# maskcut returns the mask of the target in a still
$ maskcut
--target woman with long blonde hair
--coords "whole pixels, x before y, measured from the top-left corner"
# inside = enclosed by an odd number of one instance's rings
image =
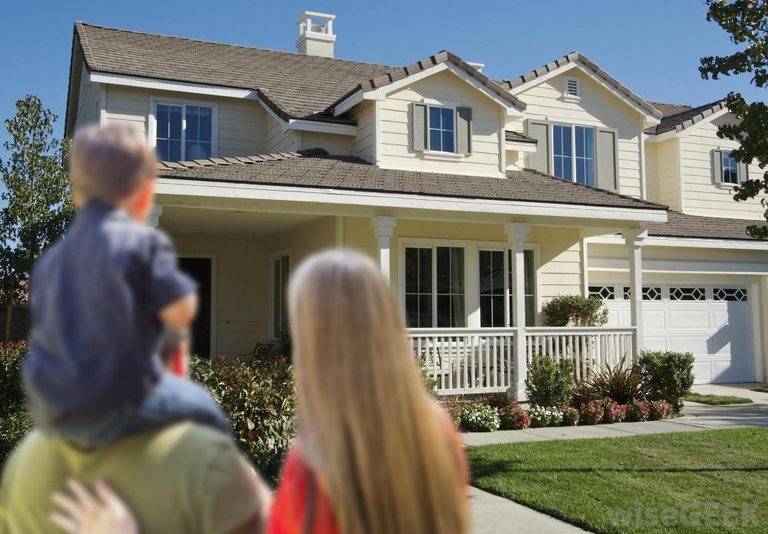
[[[469,517],[467,469],[457,432],[446,413],[428,396],[406,335],[405,326],[387,282],[374,263],[362,254],[350,251],[329,251],[312,256],[298,268],[291,281],[289,306],[296,377],[297,411],[297,437],[287,458],[267,527],[268,534],[466,534],[469,530]],[[68,507],[72,522],[79,525],[81,533],[97,532],[88,526],[98,524],[102,534],[130,530],[108,529],[105,525],[125,525],[125,510],[119,520],[110,518],[110,507],[94,507],[93,499],[79,516]],[[115,496],[102,486],[99,491],[114,505]]]

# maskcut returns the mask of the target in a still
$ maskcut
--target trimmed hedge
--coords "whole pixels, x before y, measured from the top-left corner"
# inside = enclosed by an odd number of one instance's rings
[[[31,419],[26,409],[21,377],[21,366],[23,359],[27,352],[27,346],[25,342],[0,342],[0,466],[14,449],[17,444],[32,427]]]

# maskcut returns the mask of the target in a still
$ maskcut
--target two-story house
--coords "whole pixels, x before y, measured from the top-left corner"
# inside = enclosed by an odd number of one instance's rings
[[[528,74],[502,81],[490,80],[480,65],[443,51],[402,68],[334,59],[333,16],[307,12],[299,21],[298,51],[290,53],[106,28],[83,23],[75,24],[66,121],[66,135],[87,124],[129,123],[144,132],[160,158],[154,223],[174,237],[182,265],[200,282],[202,313],[195,327],[194,348],[200,355],[245,353],[287,329],[285,291],[290,272],[306,255],[331,246],[354,247],[374,257],[390,281],[408,323],[415,355],[424,358],[443,393],[510,391],[521,397],[528,358],[537,352],[578,361],[579,373],[611,364],[646,347],[695,352],[698,381],[763,381],[768,342],[763,324],[768,310],[768,246],[745,236],[746,219],[760,219],[760,209],[730,201],[730,188],[749,172],[728,158],[729,143],[714,135],[718,122],[729,118],[719,103],[699,108],[648,103],[579,53],[573,53]],[[600,328],[541,327],[540,307],[551,297],[566,294],[600,295],[611,311],[611,325]]]

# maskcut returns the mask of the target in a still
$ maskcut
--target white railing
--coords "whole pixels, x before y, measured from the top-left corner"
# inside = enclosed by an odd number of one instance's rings
[[[616,366],[622,362],[628,363],[632,361],[634,328],[578,327],[526,327],[526,359],[529,363],[534,354],[548,356],[557,361],[568,359],[575,363],[577,380],[585,379],[591,374]]]
[[[437,390],[440,395],[451,395],[477,393],[506,392],[513,384],[514,329],[494,328],[472,329],[464,328],[448,329],[429,328],[410,330],[408,336],[415,356],[423,366],[430,377],[434,378],[437,384]]]
[[[509,391],[515,383],[514,357],[516,328],[458,328],[452,329],[436,328],[410,329],[408,335],[414,355],[425,369],[427,374],[435,380],[438,394],[443,395],[477,394]],[[524,347],[527,363],[536,355],[548,356],[558,361],[566,359],[575,362],[577,379],[581,380],[596,372],[618,365],[622,360],[629,362],[633,353],[634,328],[577,327],[529,327],[524,329]]]

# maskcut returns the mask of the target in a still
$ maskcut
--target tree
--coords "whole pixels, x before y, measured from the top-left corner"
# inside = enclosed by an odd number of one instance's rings
[[[55,139],[53,133],[56,115],[44,107],[37,96],[30,95],[16,102],[16,115],[4,121],[10,138],[3,145],[7,155],[7,160],[0,159],[0,178],[5,188],[0,195],[5,204],[0,212],[0,303],[7,306],[5,340],[9,340],[13,305],[26,298],[28,280],[34,261],[49,245],[63,234],[74,211],[70,193],[69,179],[65,164],[68,142]]]
[[[707,0],[708,9],[707,20],[715,22],[730,35],[730,40],[740,48],[731,55],[702,57],[699,70],[704,79],[718,79],[721,75],[726,76],[752,73],[751,83],[759,88],[768,88],[768,0]],[[740,148],[731,152],[731,156],[739,162],[750,163],[755,159],[761,171],[768,163],[768,106],[763,102],[747,103],[740,93],[730,92],[726,99],[728,108],[737,121],[733,124],[719,126],[718,137],[739,141]],[[768,192],[768,173],[763,172],[761,176],[751,177],[735,188],[734,200],[744,201]],[[747,232],[750,236],[760,239],[768,239],[768,225],[751,225]],[[768,221],[768,200],[764,195],[760,202],[766,210],[764,216]]]

